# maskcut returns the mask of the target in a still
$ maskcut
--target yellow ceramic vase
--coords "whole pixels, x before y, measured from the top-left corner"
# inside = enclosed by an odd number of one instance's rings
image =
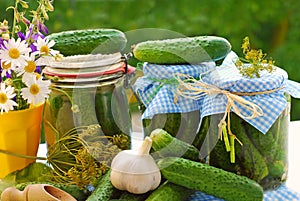
[[[38,149],[40,141],[40,133],[43,105],[40,105],[32,108],[16,111],[11,111],[7,113],[0,114],[0,150],[2,150],[20,154],[30,156],[36,156]],[[29,164],[36,161],[35,160],[18,157],[2,153],[0,153],[0,178],[4,177],[8,174],[16,170],[19,170],[25,167]]]

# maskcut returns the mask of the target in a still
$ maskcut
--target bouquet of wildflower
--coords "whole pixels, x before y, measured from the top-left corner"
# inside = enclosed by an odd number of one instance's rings
[[[10,111],[11,110],[20,110],[28,108],[34,105],[40,104],[44,102],[50,92],[50,80],[44,80],[41,74],[41,70],[43,63],[47,60],[60,57],[59,51],[57,51],[50,48],[54,46],[54,41],[49,41],[44,35],[49,33],[43,21],[48,20],[47,11],[53,11],[52,0],[39,0],[37,9],[30,11],[32,19],[31,21],[26,18],[26,10],[29,8],[28,3],[22,0],[16,0],[15,5],[7,8],[7,10],[12,9],[14,14],[13,23],[12,27],[9,27],[9,23],[5,20],[0,23],[0,78],[1,83],[0,88],[0,109],[1,113]]]

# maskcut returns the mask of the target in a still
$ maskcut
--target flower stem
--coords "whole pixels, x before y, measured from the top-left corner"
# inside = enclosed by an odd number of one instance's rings
[[[13,19],[12,33],[12,37],[14,37],[15,33],[15,31],[17,20],[17,15],[16,17],[17,13],[17,8],[19,1],[17,0],[15,1],[15,5],[13,11],[14,12],[13,15],[14,16]]]
[[[66,94],[66,96],[70,102],[73,107],[73,101],[70,95],[65,91],[61,89],[54,87],[50,87],[51,90],[60,92],[64,94],[65,96]]]
[[[47,158],[45,157],[34,156],[30,156],[26,155],[13,152],[5,150],[0,149],[0,153],[1,153],[17,157],[22,158],[28,159],[39,160],[47,160]]]

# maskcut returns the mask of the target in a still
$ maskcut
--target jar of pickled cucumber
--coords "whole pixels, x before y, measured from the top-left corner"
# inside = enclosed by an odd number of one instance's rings
[[[290,96],[286,94],[287,98],[287,105],[266,133],[263,133],[253,126],[248,122],[233,112],[230,113],[230,128],[225,128],[230,130],[232,136],[235,140],[231,141],[231,137],[228,132],[229,146],[231,150],[227,150],[224,138],[220,140],[219,134],[220,134],[218,125],[223,118],[223,114],[216,114],[204,117],[202,121],[202,126],[203,140],[201,143],[201,154],[204,156],[208,155],[208,163],[213,166],[241,175],[246,176],[258,182],[264,189],[264,190],[275,189],[287,180],[288,166],[288,134],[290,118]],[[228,123],[228,116],[224,121]],[[231,152],[233,148],[235,150]]]
[[[110,136],[122,134],[130,137],[131,131],[131,117],[127,97],[125,91],[130,79],[134,74],[134,69],[128,66],[120,53],[104,55],[79,55],[66,57],[59,61],[52,62],[44,68],[44,73],[47,78],[51,80],[51,93],[46,103],[44,118],[45,140],[48,145],[52,145],[55,141],[68,132],[73,129],[79,128],[83,126],[95,125],[100,125],[101,133],[106,136]],[[130,147],[123,147],[125,149]]]
[[[148,63],[144,63],[143,68],[143,75],[137,79],[133,87],[140,104],[140,109],[142,113],[143,134],[146,136],[151,134],[152,131],[158,128],[161,128],[165,130],[170,134],[181,140],[194,145],[197,146],[200,140],[199,132],[201,112],[197,101],[182,97],[176,97],[176,92],[178,84],[177,77],[178,74],[184,74],[193,77],[198,77],[203,73],[213,70],[215,67],[215,62],[205,62],[197,64],[161,65]]]
[[[198,100],[201,111],[201,124],[199,142],[200,159],[205,158],[210,165],[244,176],[254,180],[260,184],[265,190],[278,188],[287,178],[288,166],[288,131],[290,119],[290,103],[292,92],[297,90],[289,82],[287,73],[282,69],[278,67],[274,67],[274,73],[263,72],[260,77],[250,79],[240,75],[235,67],[226,65],[218,67],[201,79],[185,80],[184,77],[178,87],[182,88],[184,92],[179,92],[179,95],[189,96],[191,99]]]

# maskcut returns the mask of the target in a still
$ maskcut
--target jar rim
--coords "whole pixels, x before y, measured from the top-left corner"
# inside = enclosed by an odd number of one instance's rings
[[[51,60],[44,64],[46,65],[46,66],[54,68],[65,69],[76,69],[89,68],[105,66],[121,62],[122,60],[122,56],[120,52],[116,52],[118,53],[108,54],[96,54],[76,55],[68,56],[64,57],[58,61],[54,59]]]
[[[126,65],[124,62],[121,62],[117,63],[105,66],[101,66],[92,68],[87,68],[83,67],[79,69],[67,68],[64,69],[60,68],[55,68],[46,66],[43,70],[44,75],[55,77],[54,76],[62,78],[76,79],[79,78],[88,78],[99,77],[104,75],[117,74],[121,72],[125,73],[125,69]]]
[[[118,74],[109,75],[105,75],[105,77],[97,77],[89,79],[84,79],[86,78],[80,79],[81,78],[73,79],[64,79],[54,82],[53,79],[54,81],[53,77],[49,77],[47,76],[45,77],[52,80],[52,84],[54,87],[63,88],[67,88],[71,89],[78,88],[89,88],[100,87],[115,84],[121,80],[124,76],[123,72]]]

